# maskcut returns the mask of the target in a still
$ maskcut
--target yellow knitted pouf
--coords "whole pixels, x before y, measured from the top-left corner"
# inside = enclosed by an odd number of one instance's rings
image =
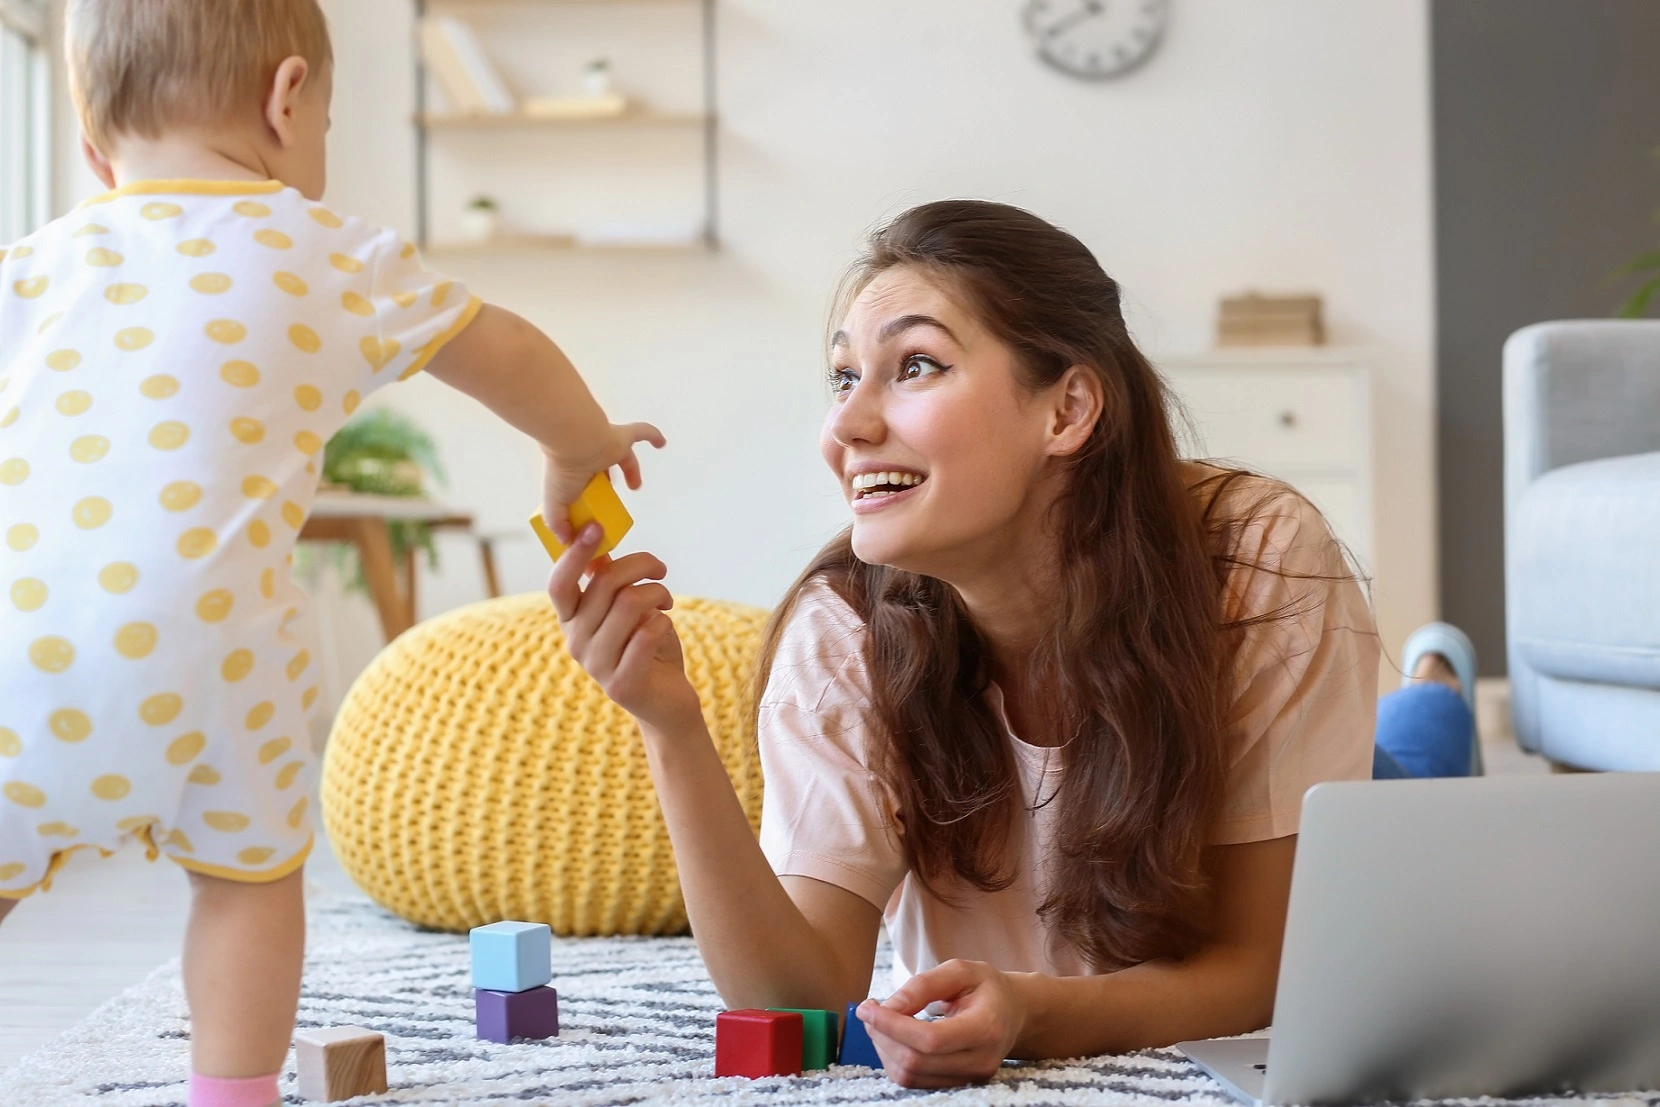
[[[688,926],[674,861],[636,724],[574,663],[546,595],[529,594],[474,604],[421,624],[389,645],[356,681],[337,717],[324,760],[321,795],[324,825],[343,868],[366,893],[390,910],[419,925],[456,932],[503,919],[546,922],[559,935],[673,934]],[[672,616],[684,647],[688,673],[702,700],[705,719],[752,826],[759,826],[762,780],[750,713],[750,683],[766,611],[734,603],[677,597]]]

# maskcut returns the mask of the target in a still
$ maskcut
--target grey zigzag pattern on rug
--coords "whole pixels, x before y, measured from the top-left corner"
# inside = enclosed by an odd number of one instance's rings
[[[466,938],[416,930],[362,900],[341,898],[314,908],[300,1026],[361,1025],[387,1034],[390,1093],[353,1103],[450,1105],[551,1104],[574,1107],[702,1103],[850,1105],[904,1100],[908,1105],[982,1104],[1060,1107],[1106,1104],[1230,1104],[1220,1088],[1172,1050],[1157,1050],[1119,1057],[1007,1066],[990,1085],[947,1092],[908,1092],[868,1069],[842,1068],[797,1078],[752,1080],[712,1078],[714,1018],[721,1005],[690,939],[556,939],[553,960],[563,1033],[556,1039],[503,1046],[475,1039]],[[176,960],[94,1012],[86,1021],[0,1077],[0,1104],[13,1107],[184,1107],[189,1032]],[[298,1104],[291,1062],[281,1084],[288,1103]],[[1622,1101],[1634,1107],[1660,1107],[1658,1096]]]

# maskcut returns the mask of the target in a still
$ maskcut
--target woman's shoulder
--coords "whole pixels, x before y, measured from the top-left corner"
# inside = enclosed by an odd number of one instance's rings
[[[1216,553],[1231,565],[1232,584],[1236,589],[1260,574],[1325,580],[1335,582],[1355,579],[1345,548],[1318,507],[1294,487],[1282,481],[1260,474],[1193,463],[1193,477],[1190,486],[1208,527],[1219,543]]]
[[[868,701],[868,680],[865,661],[866,623],[847,601],[823,577],[806,582],[796,595],[781,629],[762,704],[788,702],[815,712],[837,703]]]

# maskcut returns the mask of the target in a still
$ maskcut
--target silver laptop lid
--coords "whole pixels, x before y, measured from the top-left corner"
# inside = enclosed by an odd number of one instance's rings
[[[1515,1096],[1571,1089],[1586,1092],[1660,1088],[1660,773],[1327,783],[1311,789],[1304,802],[1263,1097],[1270,1104],[1321,1104],[1487,1095]]]

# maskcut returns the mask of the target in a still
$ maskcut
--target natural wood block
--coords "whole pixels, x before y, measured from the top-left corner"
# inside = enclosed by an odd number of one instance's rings
[[[358,1027],[348,1026],[296,1032],[294,1039],[299,1093],[307,1100],[334,1102],[361,1095],[385,1093],[388,1089],[384,1035]]]

